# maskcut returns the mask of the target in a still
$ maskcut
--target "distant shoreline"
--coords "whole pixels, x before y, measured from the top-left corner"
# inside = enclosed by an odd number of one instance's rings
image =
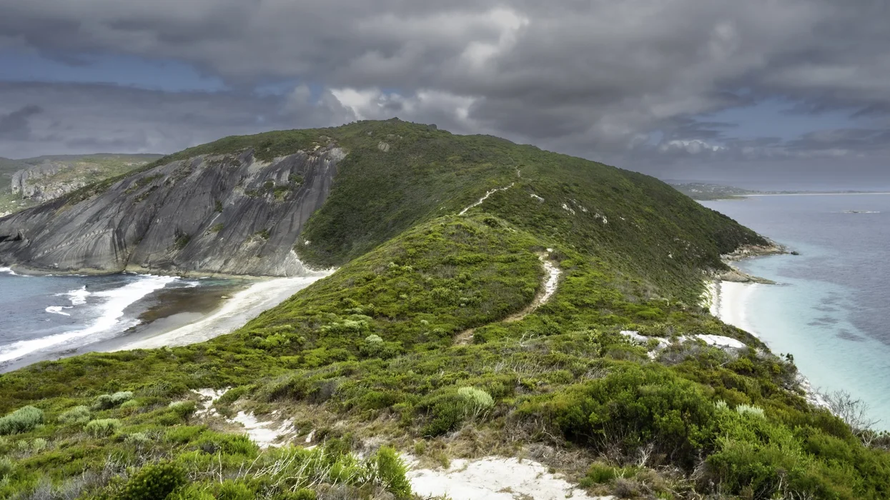
[[[799,193],[757,193],[734,195],[738,198],[755,197],[766,197],[789,196],[842,196],[875,195],[890,195],[890,192],[801,192]],[[707,200],[710,201],[720,201],[718,200]]]

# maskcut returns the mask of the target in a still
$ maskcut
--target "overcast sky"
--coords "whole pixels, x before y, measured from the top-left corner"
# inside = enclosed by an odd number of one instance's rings
[[[160,0],[133,2],[116,0],[0,0],[0,156],[16,158],[47,154],[102,152],[171,152],[228,135],[278,129],[336,125],[360,119],[397,118],[437,125],[457,133],[487,133],[668,178],[789,186],[890,187],[890,0],[506,0],[322,0]]]

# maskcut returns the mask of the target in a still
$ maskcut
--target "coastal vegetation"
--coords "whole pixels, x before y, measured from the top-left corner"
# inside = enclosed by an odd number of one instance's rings
[[[335,129],[278,132],[229,138],[167,157],[160,162],[206,154],[254,154],[265,160],[333,142],[347,151],[328,201],[311,218],[296,253],[309,264],[340,269],[228,335],[185,347],[89,354],[33,365],[0,377],[0,498],[326,499],[341,498],[412,498],[405,465],[409,453],[420,467],[444,466],[454,459],[498,455],[534,459],[564,474],[590,493],[628,498],[791,498],[878,499],[890,497],[890,442],[806,402],[790,358],[774,356],[758,339],[709,315],[699,302],[708,274],[726,269],[720,257],[742,246],[767,244],[760,236],[650,177],[485,136],[455,136],[430,126],[391,121],[357,123]],[[282,447],[260,448],[232,420],[241,414],[289,424],[292,435]],[[561,273],[555,294],[531,309],[547,281],[541,261],[552,263]],[[691,338],[699,334],[739,339],[747,348],[719,348]],[[96,184],[67,200],[73,204],[103,189]],[[223,395],[210,402],[197,391],[215,389]]]

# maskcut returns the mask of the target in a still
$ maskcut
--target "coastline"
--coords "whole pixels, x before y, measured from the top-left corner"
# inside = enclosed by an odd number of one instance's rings
[[[724,261],[732,270],[717,275],[705,281],[706,289],[702,305],[708,308],[710,313],[721,321],[745,331],[770,346],[748,320],[749,304],[758,288],[767,285],[775,285],[775,282],[749,275],[732,266],[731,262],[749,258],[796,253],[787,251],[784,246],[774,245],[773,247],[754,252],[749,249],[741,249],[728,256],[724,256]],[[825,397],[814,389],[808,378],[798,371],[797,382],[807,402],[814,406],[832,411]]]
[[[725,323],[746,331],[759,340],[760,336],[748,321],[747,314],[747,305],[756,289],[763,284],[751,282],[726,281],[719,278],[708,283],[708,293],[711,298],[709,304],[710,313]]]
[[[265,278],[240,276],[233,280],[217,280],[210,277],[208,285],[184,286],[169,288],[162,286],[141,297],[134,299],[127,294],[116,300],[126,303],[105,311],[111,315],[98,319],[103,326],[97,334],[90,333],[98,328],[95,323],[54,336],[58,337],[83,338],[75,342],[57,342],[59,347],[53,347],[51,343],[46,346],[0,362],[0,373],[16,370],[42,361],[50,361],[91,352],[111,352],[134,349],[147,349],[187,345],[204,341],[233,332],[266,310],[276,306],[316,281],[332,274],[334,270],[314,271],[307,276],[287,278]],[[161,281],[176,280],[171,276],[139,275]],[[37,337],[24,341],[36,344],[45,343],[49,337]],[[129,288],[125,287],[93,294],[107,296]],[[12,269],[2,269],[13,276],[35,276],[16,274]]]
[[[108,352],[137,349],[149,349],[187,345],[201,342],[230,333],[240,328],[263,312],[280,304],[299,291],[330,274],[330,272],[317,272],[309,276],[288,278],[277,278],[255,283],[225,299],[215,310],[199,318],[187,313],[179,313],[152,321],[146,325],[146,329],[135,339],[131,336],[119,337],[114,344],[105,346],[101,351]]]

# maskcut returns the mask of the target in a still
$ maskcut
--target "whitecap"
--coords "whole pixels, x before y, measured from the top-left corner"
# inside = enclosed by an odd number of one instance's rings
[[[84,286],[78,289],[68,291],[64,293],[56,294],[56,296],[61,296],[68,297],[72,305],[73,306],[82,305],[86,303],[88,298],[92,293],[86,290],[86,284]]]
[[[95,297],[100,299],[96,307],[100,315],[91,325],[83,329],[14,343],[0,348],[0,362],[10,361],[41,350],[56,347],[77,340],[94,337],[96,341],[139,324],[139,319],[123,320],[126,308],[153,292],[178,279],[174,277],[162,276],[140,275],[140,279],[118,288],[91,293]]]
[[[67,316],[70,316],[70,314],[63,311],[63,309],[70,309],[74,307],[54,306],[50,306],[44,309],[47,313],[56,314]]]

